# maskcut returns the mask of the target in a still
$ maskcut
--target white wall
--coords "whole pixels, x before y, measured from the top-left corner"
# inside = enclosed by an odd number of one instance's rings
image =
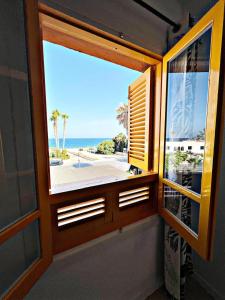
[[[32,289],[25,299],[30,300],[51,299],[58,300],[70,299],[89,300],[98,300],[102,299],[107,300],[142,300],[151,294],[163,284],[163,261],[162,257],[163,245],[163,227],[159,216],[154,216],[123,228],[122,232],[116,231],[56,256],[53,263]]]

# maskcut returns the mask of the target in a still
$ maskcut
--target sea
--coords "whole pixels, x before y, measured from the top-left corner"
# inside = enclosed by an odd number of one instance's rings
[[[92,147],[97,147],[102,141],[111,140],[113,139],[111,138],[66,138],[65,141],[65,148],[73,148]],[[51,138],[47,141],[49,141],[49,147],[52,148],[56,147],[55,140],[54,138]],[[59,139],[59,148],[62,148],[63,140],[64,139]]]

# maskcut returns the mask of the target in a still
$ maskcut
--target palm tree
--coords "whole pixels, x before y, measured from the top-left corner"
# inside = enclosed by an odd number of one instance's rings
[[[125,104],[120,104],[118,108],[116,109],[117,117],[116,117],[119,122],[119,124],[124,125],[122,126],[126,129],[126,133],[128,133],[128,104],[124,103]]]
[[[53,123],[54,136],[55,138],[56,149],[59,149],[59,145],[58,130],[58,119],[60,115],[60,113],[57,109],[53,111],[52,112],[50,119]]]
[[[62,149],[64,149],[65,145],[65,139],[66,131],[66,127],[67,119],[70,117],[66,114],[65,113],[61,114],[61,116],[63,120],[63,144]]]

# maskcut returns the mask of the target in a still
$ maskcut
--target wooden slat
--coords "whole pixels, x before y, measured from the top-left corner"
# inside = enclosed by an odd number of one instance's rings
[[[140,144],[144,145],[145,143],[145,137],[143,137],[133,136],[131,133],[130,136],[129,140],[130,144],[130,147],[132,143],[135,144]]]
[[[144,147],[145,148],[143,143],[139,145],[138,143],[132,142],[130,145],[130,149],[134,148],[135,149],[139,149],[143,151],[144,151]]]
[[[145,139],[143,138],[134,137],[130,136],[130,143],[132,143],[133,141],[133,143],[137,142],[141,142],[145,143]]]
[[[142,105],[142,107],[135,108],[134,110],[130,110],[130,116],[133,116],[139,114],[137,113],[145,112],[145,106]]]
[[[145,131],[145,127],[144,124],[141,124],[134,127],[135,126],[131,127],[131,123],[130,125],[130,131],[141,131],[141,130]]]
[[[121,197],[126,196],[126,195],[140,192],[144,191],[149,190],[149,187],[147,186],[145,187],[143,187],[135,189],[128,190],[123,192],[119,193],[119,197]]]
[[[131,87],[130,90],[130,96],[132,96],[141,91],[145,89],[145,84],[144,80],[143,80],[140,85],[139,85],[132,89]]]
[[[134,194],[122,197],[119,198],[119,202],[123,202],[127,200],[138,198],[142,197],[143,196],[149,195],[149,191],[143,191],[145,192],[141,192]]]
[[[145,131],[143,127],[141,130],[132,130],[131,129],[130,134],[140,134],[144,135],[145,133]]]
[[[135,92],[140,90],[141,89],[145,88],[145,81],[140,81],[133,89],[131,86],[130,91],[131,94]]]
[[[130,155],[133,156],[138,157],[136,158],[144,159],[144,154],[143,153],[139,153],[130,151]]]
[[[131,140],[130,145],[130,149],[131,151],[131,147],[135,147],[135,149],[138,149],[134,146],[132,146],[138,142],[141,142],[141,140]],[[142,149],[145,149],[144,141],[143,139],[142,145],[143,143],[144,147],[140,148]],[[134,151],[134,150],[133,149],[133,151]]]
[[[139,144],[136,146],[140,145],[144,146],[145,142],[145,138],[138,138],[136,137],[132,135],[133,134],[130,134],[130,140],[129,138],[130,144],[131,146],[131,143],[135,144]],[[136,139],[136,138],[137,138],[137,142]]]
[[[130,136],[139,135],[145,135],[145,131],[141,130],[143,131],[131,131]]]
[[[94,212],[85,214],[83,214],[83,215],[68,219],[67,219],[63,221],[58,222],[58,226],[60,227],[64,225],[65,225],[79,221],[84,220],[88,218],[103,214],[104,214],[105,210],[103,209],[101,209]]]
[[[136,104],[135,102],[135,104],[131,103],[130,104],[130,110],[131,112],[141,107],[145,107],[145,101],[141,101],[141,102]]]
[[[131,152],[136,150],[142,153],[144,153],[144,148],[134,147],[131,146],[130,149]]]
[[[146,94],[146,90],[145,89],[141,89],[138,91],[132,93],[134,94],[130,94],[130,98],[131,102],[134,102],[137,97],[143,96],[143,98]]]
[[[140,148],[144,148],[144,143],[140,143],[132,142],[132,146],[136,146]]]
[[[146,97],[146,92],[144,91],[143,90],[140,94],[135,97],[131,97],[129,98],[130,102],[130,106],[131,104],[133,108],[135,106],[138,104],[145,103]]]
[[[144,143],[145,145],[145,140],[139,140],[141,139],[137,140],[133,139],[132,141],[130,138],[130,146],[132,142],[133,145],[139,145],[145,147],[145,146]]]
[[[68,213],[63,214],[59,214],[58,216],[58,220],[64,219],[69,217],[78,215],[91,211],[96,210],[100,208],[104,208],[105,205],[103,204],[98,204],[96,205],[88,206],[88,207],[81,209],[74,210]]]
[[[130,157],[141,161],[144,162],[144,158],[142,157],[131,154],[130,153]]]
[[[79,208],[87,206],[94,204],[96,204],[104,202],[106,200],[103,198],[97,198],[97,199],[86,201],[79,203],[68,206],[67,206],[57,209],[57,213],[61,213],[67,211]]]
[[[133,125],[130,121],[130,128],[132,129],[133,128],[137,128],[141,126],[144,126],[145,128],[145,120],[143,121],[141,121],[133,123]]]
[[[141,113],[145,113],[145,107],[141,107],[133,111],[132,110],[130,114],[132,118],[134,116],[135,116]]]
[[[137,150],[138,146],[133,145],[137,143],[135,142],[141,142],[140,138],[138,141],[138,139],[136,140],[137,139],[132,139],[130,142],[130,149],[133,147],[135,150],[136,148]],[[140,147],[139,148],[141,148],[143,151],[145,147],[144,146],[144,138],[143,140],[143,144],[142,142],[143,146],[144,147]]]
[[[130,120],[130,123],[133,124],[139,124],[141,122],[145,122],[145,116],[141,116],[143,117],[136,118],[132,120]]]
[[[142,156],[144,156],[144,151],[141,151],[136,149],[134,150],[130,150],[131,155],[133,152],[133,154],[136,153]]]
[[[130,118],[131,121],[134,121],[138,119],[143,118],[145,119],[145,112],[141,112],[135,115],[131,115]]]
[[[136,203],[150,199],[149,198],[149,196],[146,196],[132,200],[123,202],[119,204],[119,207],[122,207],[130,205]]]
[[[134,139],[138,138],[136,139],[144,139],[145,137],[145,135],[144,134],[132,133],[130,134],[130,138]]]
[[[141,105],[145,105],[145,100],[146,96],[141,96],[141,97],[136,100],[138,101],[130,101],[130,110],[131,108],[134,109],[138,106]]]

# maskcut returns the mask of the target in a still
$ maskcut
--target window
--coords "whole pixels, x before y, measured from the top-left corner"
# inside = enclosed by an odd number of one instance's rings
[[[208,95],[207,89],[209,74],[209,63],[211,39],[211,29],[208,29],[205,33],[186,49],[173,59],[168,62],[168,83],[166,136],[166,141],[175,140],[181,142],[191,141],[193,144],[193,153],[180,156],[179,152],[171,153],[165,152],[165,156],[168,156],[168,165],[164,170],[164,176],[169,179],[184,186],[186,181],[182,179],[184,175],[188,171],[191,178],[192,185],[188,185],[190,189],[198,193],[201,192],[202,167],[204,162],[204,155],[198,153],[199,143],[204,143],[205,135],[202,133],[205,132],[207,111]],[[199,70],[199,64],[198,57],[204,53],[204,63]],[[186,61],[191,52],[191,58],[188,65]],[[185,80],[189,80],[190,84],[187,88]],[[177,94],[178,86],[181,86],[180,94]],[[178,146],[178,151],[184,150],[184,147]],[[187,94],[189,96],[182,97],[183,94]],[[179,164],[173,162],[179,160]],[[199,147],[202,151],[202,146]],[[195,163],[191,162],[195,160]]]
[[[210,248],[212,224],[212,210],[214,203],[214,191],[217,177],[212,174],[219,176],[216,171],[216,165],[217,153],[214,154],[215,141],[217,137],[219,120],[216,112],[222,108],[217,107],[218,99],[220,58],[221,52],[224,3],[219,2],[163,57],[163,83],[161,131],[160,177],[159,190],[160,213],[169,225],[173,227],[203,258],[208,259],[210,255]],[[170,143],[177,144],[188,144],[188,149],[193,151],[185,151],[183,146],[175,146],[173,152],[168,151],[166,146]]]
[[[129,58],[120,58],[118,54],[114,57],[115,45],[107,57],[102,49],[105,42],[102,38],[102,44],[98,41],[98,37],[45,15],[40,14],[42,23],[43,37],[43,46],[45,69],[46,98],[48,129],[50,176],[50,193],[53,194],[127,179],[135,175],[145,174],[153,168],[153,141],[154,137],[153,130],[153,71],[150,66],[150,59],[138,53]],[[69,45],[65,41],[66,37],[60,30],[66,27],[74,34],[74,43]],[[97,50],[97,54],[88,47],[91,37]],[[88,38],[89,42],[83,41],[84,45],[80,45],[77,40]],[[54,35],[49,34],[49,30],[54,30]],[[58,41],[63,34],[63,43]],[[126,51],[122,48],[123,52],[123,57]],[[139,54],[141,60],[137,59]],[[59,77],[59,73],[64,75]]]
[[[102,112],[98,117],[98,128],[89,125],[89,132],[96,132],[103,138],[112,138],[112,136],[102,135],[108,127],[106,120],[110,123],[119,103],[127,100],[126,116],[128,112],[127,127],[128,147],[122,145],[116,154],[118,161],[112,160],[111,154],[101,154],[106,160],[97,162],[101,168],[100,179],[96,175],[96,169],[86,165],[84,159],[100,155],[90,148],[87,154],[84,146],[79,147],[79,153],[75,153],[75,167],[70,165],[67,170],[71,175],[71,182],[54,186],[54,170],[56,166],[60,170],[61,165],[50,167],[49,177],[51,182],[48,198],[51,204],[51,211],[54,222],[53,228],[53,250],[55,254],[156,213],[156,182],[158,175],[159,126],[153,127],[153,119],[159,120],[160,114],[161,70],[161,61],[147,51],[122,40],[101,32],[97,29],[66,16],[52,9],[49,17],[49,12],[45,5],[40,5],[41,10],[39,14],[42,36],[43,53],[45,65],[45,72],[47,105],[42,110],[43,115],[46,115],[45,124],[40,124],[42,137],[48,143],[46,128],[47,123],[52,115],[52,120],[49,124],[49,131],[54,139],[49,141],[62,150],[64,142],[55,137],[55,115],[61,123],[57,122],[61,132],[59,136],[63,137],[64,119],[66,123],[66,135],[69,139],[69,126],[74,122],[72,126],[76,135],[92,117],[97,111],[101,112],[105,105],[111,103],[111,109],[106,111],[107,117],[102,120]],[[69,103],[67,111],[59,106],[67,102],[62,93],[58,104],[48,108],[48,101],[52,104],[62,91],[56,87],[59,92],[51,97],[49,91],[54,86],[50,83],[48,87],[49,71],[49,64],[54,57],[45,52],[46,47],[54,47],[73,58],[71,63],[68,58],[67,66],[76,68],[78,63],[85,62],[80,69],[73,70],[73,76],[67,77],[66,70],[60,74],[67,78],[66,83],[68,88],[70,81],[73,89],[73,99],[78,99]],[[114,171],[122,163],[125,167],[121,174],[108,173],[105,163],[110,164]],[[86,180],[74,182],[74,170],[78,175],[83,172],[94,180]],[[80,88],[83,93],[77,93],[77,78],[84,81]],[[92,92],[98,87],[95,101],[91,102]],[[94,61],[98,72],[89,71]],[[60,112],[70,116],[61,120],[59,117]],[[111,124],[113,128],[118,127],[116,117]],[[79,128],[77,127],[79,114],[83,114],[81,120]],[[85,110],[81,110],[81,104],[86,107],[88,117],[85,116]],[[100,78],[101,65],[105,69]],[[62,84],[61,76],[58,80],[58,87]],[[128,163],[133,174],[127,172]],[[51,150],[46,147],[46,158]],[[93,106],[96,101],[98,102],[98,110]],[[82,97],[89,92],[89,99]],[[72,118],[73,108],[77,117]],[[69,176],[60,175],[62,180]],[[66,154],[70,155],[72,151],[68,149]],[[88,164],[92,165],[93,161],[89,160]],[[68,161],[64,161],[65,168]],[[120,72],[120,76],[114,75]],[[59,63],[56,58],[55,63]]]
[[[132,166],[136,166],[138,162],[128,160],[128,86],[143,73],[97,58],[44,41],[45,76],[49,143],[51,186],[51,191],[62,190],[81,188],[125,179],[133,175],[135,170]],[[143,135],[145,121],[138,126],[139,131],[133,131],[133,127],[129,131],[132,135],[130,146],[133,155],[141,161],[142,149],[144,153],[142,133]],[[132,106],[131,117],[142,116],[146,108],[142,104],[146,102],[140,98],[136,97],[140,105]],[[133,143],[133,138],[137,139],[138,144]],[[139,165],[140,169],[144,169],[144,165]],[[63,76],[58,76],[58,69]]]

